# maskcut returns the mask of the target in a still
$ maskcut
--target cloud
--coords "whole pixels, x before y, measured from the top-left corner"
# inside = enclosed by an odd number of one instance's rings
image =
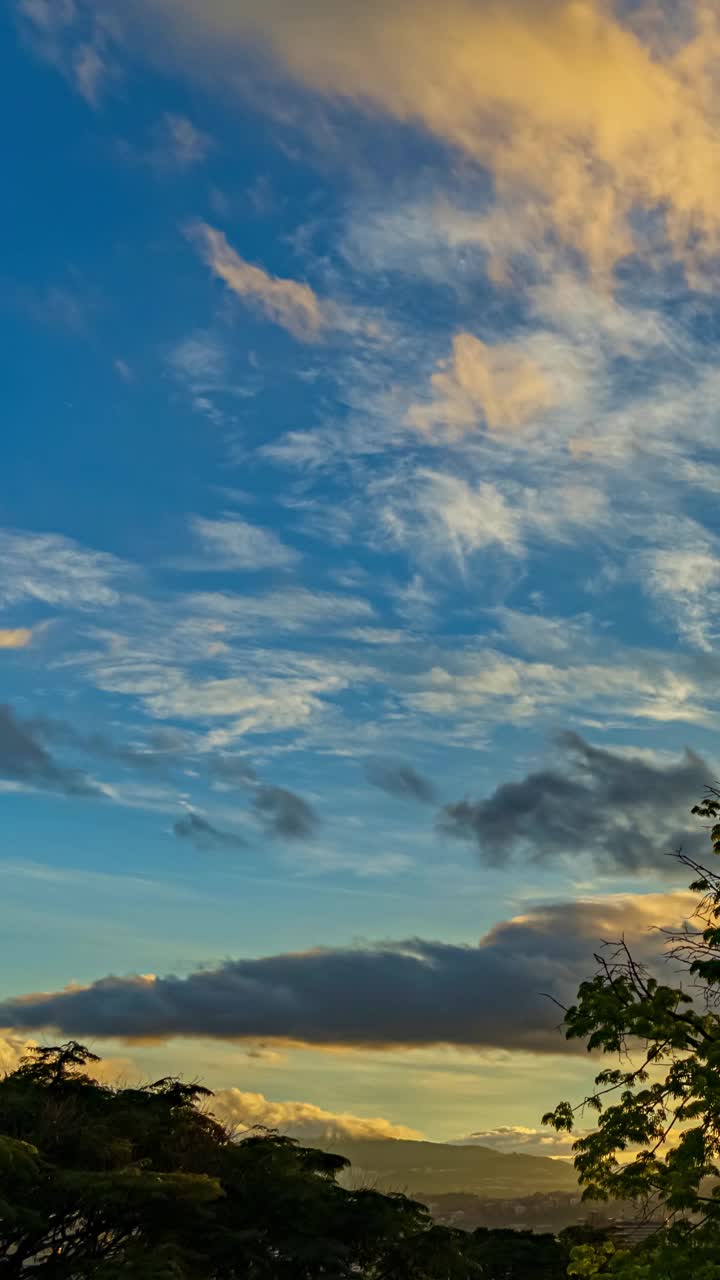
[[[228,634],[267,634],[269,627],[274,631],[299,632],[314,628],[324,629],[362,619],[372,619],[374,611],[369,602],[359,597],[295,587],[289,587],[260,595],[238,594],[227,592],[197,592],[185,596],[183,603],[193,613],[221,621]]]
[[[295,337],[304,341],[317,341],[331,322],[332,309],[325,306],[306,283],[275,277],[246,261],[230,246],[224,234],[203,223],[195,223],[190,234],[200,250],[205,261],[216,276],[223,280],[232,292],[258,305],[270,319],[284,328]]]
[[[231,754],[219,753],[210,757],[208,761],[208,771],[214,779],[223,784],[232,786],[239,785],[246,787],[254,784],[257,778],[254,768],[244,756]]]
[[[238,518],[228,517],[218,521],[195,516],[192,520],[193,532],[202,545],[207,558],[204,568],[209,569],[239,569],[251,571],[272,568],[287,568],[297,563],[300,557],[298,552],[286,546],[273,532],[258,527]]]
[[[432,783],[421,775],[411,766],[399,761],[395,761],[374,757],[365,762],[365,775],[370,783],[391,795],[423,803],[432,803],[435,798],[435,789]]]
[[[96,12],[71,0],[17,0],[17,10],[20,20],[22,34],[36,56],[56,68],[90,106],[97,107],[107,81],[115,73],[108,56],[114,33],[112,23],[102,9]]]
[[[33,734],[30,726],[19,721],[9,705],[0,705],[0,777],[41,789],[74,796],[101,796],[106,793],[96,782],[80,771],[58,765]]]
[[[42,534],[0,530],[0,603],[11,604],[29,600],[81,610],[116,605],[120,600],[115,581],[129,571],[122,561],[107,553],[88,550],[73,541],[58,534]]]
[[[91,672],[96,686],[106,691],[133,695],[141,698],[150,714],[160,719],[219,718],[224,726],[213,730],[208,743],[216,749],[224,749],[231,740],[244,734],[282,732],[306,725],[326,709],[322,697],[347,687],[351,672],[341,667],[334,669],[332,664],[308,659],[305,670],[295,671],[291,663],[276,662],[277,674],[259,673],[255,680],[238,676],[211,680],[194,680],[175,668],[164,666],[160,663],[99,662]],[[263,655],[267,667],[269,654]]]
[[[453,1145],[469,1145],[487,1147],[503,1153],[519,1152],[525,1154],[570,1159],[573,1155],[572,1147],[579,1135],[575,1132],[571,1134],[554,1132],[550,1130],[514,1125],[506,1125],[492,1129],[477,1131],[459,1139],[453,1140]]]
[[[157,140],[148,157],[151,164],[158,169],[185,172],[203,162],[213,147],[213,142],[209,135],[196,127],[190,119],[182,115],[165,112],[157,128]]]
[[[222,830],[214,826],[211,822],[192,810],[175,822],[173,828],[173,833],[178,839],[189,841],[197,848],[204,851],[211,851],[247,848],[247,841],[238,834]]]
[[[153,773],[166,772],[173,764],[177,764],[190,745],[188,737],[173,729],[156,729],[147,734],[147,741],[141,745],[116,743],[101,732],[81,732],[65,721],[44,717],[34,717],[26,722],[26,728],[46,745],[56,745],[65,746],[89,756],[113,761],[127,767]]]
[[[679,635],[696,648],[709,653],[714,650],[718,637],[717,619],[720,612],[720,554],[712,539],[698,526],[677,521],[671,532],[675,545],[655,548],[640,557],[640,581],[644,590],[672,620]]]
[[[211,1101],[211,1109],[221,1122],[232,1128],[249,1129],[255,1126],[272,1129],[302,1140],[317,1139],[379,1139],[420,1140],[424,1137],[419,1131],[380,1117],[362,1117],[349,1113],[335,1113],[306,1102],[275,1102],[258,1093],[245,1092],[235,1088],[216,1091]]]
[[[319,819],[313,808],[300,796],[288,790],[276,786],[262,785],[257,789],[253,802],[253,807],[267,834],[288,839],[308,839],[318,830]]]
[[[75,84],[78,91],[88,104],[95,107],[99,104],[102,89],[108,73],[108,69],[104,58],[98,46],[89,42],[83,42],[76,49],[72,57],[72,68]]]
[[[32,642],[32,630],[28,628],[0,628],[0,650],[5,649],[19,649],[27,647]]]
[[[392,538],[402,544],[416,544],[422,552],[431,557],[451,555],[464,572],[467,557],[481,549],[495,544],[511,555],[519,555],[522,550],[522,526],[520,513],[511,506],[495,484],[481,481],[476,487],[460,477],[430,469],[422,469],[417,474],[415,486],[402,485],[403,493],[386,504],[384,512],[385,525]]]
[[[525,350],[521,343],[503,343],[489,346],[467,332],[455,334],[451,359],[442,362],[431,380],[431,398],[426,402],[412,405],[405,416],[408,424],[429,438],[438,428],[444,438],[455,439],[477,429],[483,420],[489,431],[513,431],[523,426],[549,408],[554,402],[555,392],[544,370]]]
[[[709,696],[707,673],[695,663],[671,662],[663,652],[623,648],[608,651],[608,644],[590,637],[586,643],[547,654],[548,627],[540,622],[536,637],[529,631],[534,615],[528,615],[528,642],[522,645],[538,660],[504,652],[491,646],[475,651],[445,652],[435,664],[414,677],[415,687],[403,695],[407,708],[455,722],[456,727],[477,733],[478,724],[507,723],[523,724],[552,714],[555,718],[570,706],[585,717],[615,716],[623,724],[635,718],[641,721],[711,725],[717,721],[713,698]]]
[[[26,1039],[12,1034],[5,1034],[0,1031],[0,1077],[17,1069],[22,1059],[35,1045],[35,1041]]]
[[[714,74],[720,40],[718,17],[708,6],[690,3],[660,11],[647,0],[622,15],[597,0],[552,0],[542,7],[525,0],[491,0],[487,4],[450,0],[441,17],[433,4],[406,0],[345,6],[340,16],[331,0],[316,0],[300,9],[288,0],[246,0],[241,6],[218,0],[204,4],[200,21],[194,0],[152,0],[159,14],[173,14],[174,31],[194,59],[210,54],[215,75],[230,67],[238,52],[257,54],[258,46],[297,82],[324,96],[382,110],[401,122],[418,123],[489,170],[500,201],[520,197],[518,216],[529,220],[540,242],[555,239],[582,255],[592,270],[604,274],[639,245],[634,214],[639,210],[656,215],[675,254],[692,266],[715,255],[720,239],[720,144]]]
[[[222,385],[226,378],[227,353],[224,345],[213,335],[203,331],[197,331],[184,337],[174,346],[169,355],[169,362],[174,371],[185,380],[198,392],[213,390]]]
[[[443,810],[439,828],[450,836],[475,843],[483,863],[501,867],[517,855],[539,863],[588,856],[602,873],[636,873],[650,869],[657,872],[672,868],[667,857],[680,847],[693,856],[701,851],[705,838],[690,821],[689,809],[713,778],[704,759],[689,750],[672,764],[658,763],[592,746],[576,733],[564,733],[559,739],[561,766],[528,774],[525,780],[501,784],[486,800],[454,802]]]
[[[51,1028],[64,1036],[163,1040],[178,1036],[294,1042],[309,1045],[386,1049],[443,1044],[549,1053],[579,1052],[558,1030],[559,1012],[541,993],[568,1002],[593,966],[592,954],[603,939],[625,937],[641,961],[657,959],[661,941],[653,925],[679,926],[697,904],[693,894],[619,895],[603,899],[544,905],[495,926],[474,946],[413,939],[374,946],[323,949],[227,962],[214,969],[201,969],[186,977],[108,976],[86,986],[0,1001],[0,1023],[18,1030]]]
[[[559,483],[538,490],[504,476],[502,485],[485,479],[475,483],[461,475],[426,467],[418,469],[411,477],[403,475],[379,489],[379,516],[384,534],[397,544],[408,547],[424,560],[441,563],[451,556],[461,572],[466,573],[468,560],[479,551],[489,547],[499,548],[509,557],[526,558],[530,540],[540,535],[543,541],[567,542],[581,530],[602,526],[608,519],[606,500],[602,492],[590,485]]]

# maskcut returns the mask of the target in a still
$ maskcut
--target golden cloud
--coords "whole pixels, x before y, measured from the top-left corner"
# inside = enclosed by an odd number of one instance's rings
[[[369,104],[402,121],[418,122],[492,171],[499,199],[513,198],[516,210],[539,235],[551,232],[583,255],[592,271],[606,273],[635,246],[629,217],[636,207],[662,211],[670,244],[688,266],[720,250],[720,101],[715,82],[720,43],[720,13],[696,0],[671,6],[666,19],[649,0],[624,21],[609,0],[485,0],[450,0],[440,8],[433,0],[367,0],[341,4],[325,0],[206,0],[200,10],[194,0],[154,0],[155,7],[181,18],[196,50],[202,32],[216,52],[249,45],[263,49],[296,81],[322,94]],[[299,307],[314,315],[309,297]],[[688,33],[678,47],[678,32]]]
[[[303,341],[316,340],[321,332],[330,322],[330,315],[326,313],[314,291],[304,283],[272,276],[262,269],[244,260],[229,244],[224,234],[201,222],[191,229],[191,235],[199,246],[204,259],[211,269],[234,293],[255,303],[275,322]]]
[[[451,359],[443,362],[431,379],[432,395],[428,403],[412,405],[406,419],[410,426],[428,434],[437,427],[443,428],[446,437],[457,438],[477,428],[481,417],[492,431],[515,430],[553,404],[554,392],[546,375],[537,363],[525,353],[518,343],[506,343],[489,346],[469,333],[455,334]]]
[[[26,647],[31,643],[32,637],[32,631],[28,628],[16,628],[14,629],[0,629],[0,649],[18,649]]]
[[[244,1092],[234,1087],[216,1092],[212,1100],[212,1111],[224,1124],[242,1129],[258,1126],[273,1129],[301,1138],[344,1138],[421,1140],[424,1135],[419,1131],[404,1125],[394,1123],[382,1117],[362,1117],[349,1113],[335,1113],[306,1102],[273,1102],[260,1093]]]

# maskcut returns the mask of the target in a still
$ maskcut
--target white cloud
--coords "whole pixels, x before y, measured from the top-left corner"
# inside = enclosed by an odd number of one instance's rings
[[[323,712],[322,696],[340,691],[348,681],[332,671],[314,678],[270,676],[253,680],[238,676],[221,679],[194,681],[175,669],[159,665],[107,664],[100,662],[92,668],[92,678],[97,686],[109,692],[124,693],[140,697],[150,715],[161,719],[206,720],[222,719],[225,723],[209,736],[208,745],[218,747],[246,734],[281,732],[302,726]]]
[[[258,595],[236,595],[229,593],[192,593],[183,598],[184,608],[221,624],[223,632],[229,635],[263,633],[270,625],[273,630],[292,632],[340,625],[356,619],[371,619],[374,611],[368,602],[355,596],[341,595],[298,588],[291,588]],[[374,629],[366,629],[374,635]]]
[[[36,56],[55,67],[90,106],[97,107],[108,79],[114,75],[114,69],[107,57],[113,38],[113,25],[101,9],[96,12],[70,0],[17,0],[17,11],[21,21],[21,30]]]
[[[98,47],[91,43],[83,43],[78,46],[73,55],[72,62],[73,75],[76,87],[81,96],[93,107],[97,106],[100,100],[101,93],[108,71],[105,61]]]
[[[421,551],[433,556],[450,554],[464,571],[467,556],[484,547],[498,544],[511,555],[518,555],[522,548],[520,519],[494,484],[482,481],[476,488],[461,478],[450,474],[426,469],[417,473],[417,486],[402,498],[398,497],[386,505],[383,512],[384,523],[390,536],[402,544],[415,543]]]
[[[177,374],[200,390],[214,389],[224,381],[226,374],[226,352],[224,346],[211,334],[201,331],[196,331],[180,340],[170,352],[169,361],[172,368]]]
[[[495,1128],[477,1131],[453,1141],[460,1145],[484,1146],[503,1153],[521,1152],[525,1154],[568,1159],[573,1155],[572,1146],[579,1136],[578,1132],[560,1134],[548,1129],[540,1129],[517,1125],[506,1125]]]
[[[210,136],[195,126],[188,117],[171,113],[165,113],[158,129],[158,140],[151,154],[151,160],[158,167],[184,172],[201,163],[207,156],[214,145]]]
[[[203,548],[206,558],[205,569],[239,569],[253,571],[271,568],[288,568],[296,564],[300,558],[299,553],[286,545],[272,531],[263,529],[239,518],[229,516],[219,520],[193,517],[191,523],[193,532]]]
[[[547,541],[570,541],[581,530],[596,528],[607,520],[606,500],[602,492],[583,484],[556,484],[537,490],[505,479],[504,488],[488,479],[475,483],[458,475],[426,468],[418,470],[412,477],[400,475],[379,487],[379,517],[386,533],[394,541],[415,551],[420,557],[431,561],[451,557],[464,573],[470,556],[493,545],[512,557],[526,556],[528,540],[540,534]]]
[[[0,602],[9,605],[29,600],[76,609],[115,606],[120,599],[116,584],[128,571],[128,566],[111,554],[89,550],[60,534],[30,533],[0,530]]]
[[[377,627],[357,627],[343,633],[346,638],[362,644],[373,645],[398,645],[404,643],[407,639],[406,634],[402,630]]]
[[[518,724],[572,708],[576,717],[601,709],[604,714],[639,720],[711,724],[718,720],[713,699],[708,699],[702,676],[675,671],[658,655],[645,654],[642,662],[631,650],[617,651],[601,660],[574,662],[572,653],[565,655],[565,662],[533,662],[486,648],[474,655],[468,654],[455,659],[455,667],[438,665],[416,679],[417,690],[404,694],[408,706],[430,715],[450,718],[460,722],[486,717],[490,722],[514,721]]]
[[[640,580],[646,593],[656,601],[673,622],[679,634],[695,647],[706,652],[712,652],[718,637],[718,619],[720,615],[720,555],[711,538],[698,526],[688,529],[679,521],[675,531],[675,545],[652,549],[641,556],[641,571]]]

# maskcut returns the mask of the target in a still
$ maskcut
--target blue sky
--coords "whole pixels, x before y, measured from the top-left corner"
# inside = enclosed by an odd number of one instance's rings
[[[561,998],[582,978],[609,920],[646,947],[648,923],[682,916],[682,880],[664,852],[695,837],[687,811],[716,772],[720,577],[717,358],[720,134],[711,76],[720,33],[688,5],[659,10],[551,3],[541,17],[529,5],[453,0],[442,26],[425,4],[289,6],[281,0],[151,0],[145,6],[21,0],[4,10],[0,58],[12,110],[3,119],[10,196],[2,204],[5,407],[0,504],[0,786],[4,816],[0,1017],[8,1061],[28,1035],[77,1034],[134,1071],[186,1070],[249,1105],[246,1094],[392,1122],[443,1139],[515,1125],[517,1146],[534,1150],[538,1114],[586,1078],[586,1063],[567,1053],[533,984],[539,972]]]

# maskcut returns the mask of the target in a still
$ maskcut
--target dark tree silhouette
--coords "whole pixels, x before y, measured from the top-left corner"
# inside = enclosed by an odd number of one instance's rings
[[[644,1216],[660,1227],[634,1249],[610,1242],[584,1244],[575,1251],[570,1274],[581,1276],[617,1276],[627,1280],[720,1280],[720,890],[720,874],[679,852],[676,859],[694,875],[690,890],[697,895],[694,913],[678,932],[663,931],[668,961],[674,963],[678,985],[666,985],[636,961],[623,940],[595,956],[599,968],[593,978],[581,984],[575,1005],[565,1011],[566,1037],[585,1039],[588,1049],[613,1055],[618,1065],[603,1068],[595,1078],[595,1090],[576,1107],[565,1101],[543,1119],[557,1129],[572,1131],[578,1111],[589,1107],[599,1114],[598,1129],[574,1143],[576,1168],[587,1199],[629,1199],[643,1206]],[[714,853],[720,855],[720,792],[709,788],[706,799],[691,812],[712,822],[710,835]]]
[[[87,1070],[98,1059],[79,1043],[34,1049],[16,1070],[0,1081],[0,1278],[24,1280],[36,1275],[59,1280],[366,1280],[561,1280],[567,1254],[553,1238],[484,1230],[471,1234],[433,1224],[425,1207],[404,1197],[342,1188],[335,1179],[347,1163],[341,1156],[309,1148],[271,1132],[254,1133],[239,1142],[207,1112],[208,1089],[169,1077],[140,1088],[111,1088],[92,1078]]]

